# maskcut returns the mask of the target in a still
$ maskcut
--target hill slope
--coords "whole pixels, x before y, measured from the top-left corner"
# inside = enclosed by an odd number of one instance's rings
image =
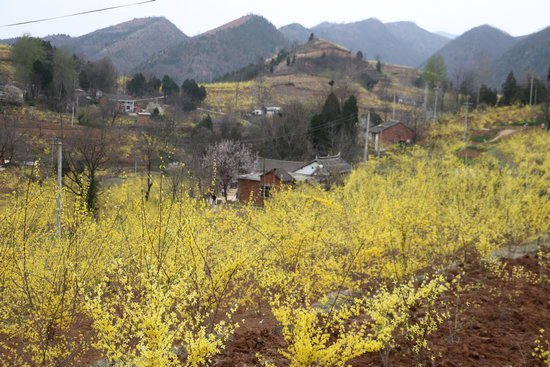
[[[370,18],[359,22],[340,24],[324,22],[310,29],[305,28],[299,24],[294,23],[280,28],[281,32],[292,41],[304,43],[312,32],[318,37],[340,44],[355,52],[361,50],[369,59],[373,59],[378,55],[382,61],[389,63],[417,67],[428,57],[450,41],[448,38],[429,32],[419,27],[414,22],[397,22],[385,24],[374,18]]]
[[[436,50],[440,49],[449,42],[449,38],[430,32],[418,26],[413,22],[407,22],[403,21],[399,22],[387,23],[385,24],[389,31],[396,37],[407,44],[412,49],[420,53],[419,58],[427,54],[431,54]],[[419,66],[421,61],[413,65],[409,65],[414,67]]]
[[[279,31],[287,38],[292,41],[296,42],[300,44],[307,42],[312,32],[311,30],[305,27],[298,23],[292,23],[279,28]]]
[[[447,66],[448,75],[452,80],[452,75],[457,72],[460,68],[466,69],[479,70],[482,63],[486,63],[493,64],[502,54],[516,43],[517,39],[498,29],[487,25],[482,25],[466,32],[457,38],[448,43],[435,54],[442,55]],[[498,83],[499,78],[488,78],[494,80],[490,84]]]
[[[193,78],[199,81],[209,81],[228,72],[232,71],[263,58],[271,56],[279,49],[286,47],[290,43],[276,28],[263,17],[254,15],[248,15],[230,23],[177,44],[162,51],[139,66],[133,71],[148,72],[161,76],[167,73],[180,83],[187,78]]]
[[[105,57],[111,60],[119,72],[124,74],[143,62],[159,51],[188,38],[185,34],[180,31],[176,26],[163,17],[152,17],[136,19],[103,29],[75,38],[62,35],[49,36],[44,39],[51,42],[55,46],[65,46],[72,52],[78,55],[84,55],[90,60],[94,61]]]
[[[501,55],[495,63],[494,72],[496,80],[503,83],[508,73],[513,70],[517,80],[523,77],[528,70],[534,70],[536,74],[540,79],[545,80],[550,66],[550,27],[547,27],[546,29],[522,38],[510,48]]]

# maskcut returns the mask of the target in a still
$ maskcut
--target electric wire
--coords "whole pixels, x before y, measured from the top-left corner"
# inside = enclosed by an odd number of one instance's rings
[[[128,4],[121,5],[91,10],[70,14],[59,16],[20,22],[8,24],[0,25],[0,28],[2,28],[22,25],[35,23],[48,21],[65,18],[94,13],[106,11],[115,9],[128,7],[143,4],[153,2],[157,0],[145,0],[147,1],[136,2]]]

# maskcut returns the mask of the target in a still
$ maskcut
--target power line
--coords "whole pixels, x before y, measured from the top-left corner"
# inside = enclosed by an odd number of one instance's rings
[[[349,116],[343,117],[335,120],[329,121],[325,123],[314,127],[310,127],[305,131],[295,131],[284,134],[273,136],[267,136],[252,138],[239,139],[239,142],[244,143],[257,143],[271,140],[275,140],[290,137],[304,136],[329,127],[334,127],[345,124],[347,122],[355,118],[354,114]],[[66,137],[64,140],[71,143],[77,143],[88,142],[91,140],[84,138],[71,136],[73,137]],[[210,143],[206,142],[196,142],[192,136],[183,136],[180,141],[183,143],[188,142],[186,143],[192,142],[199,145],[206,145]],[[103,141],[96,143],[99,145],[106,145],[104,146],[112,145],[119,146],[121,142],[112,142]],[[17,142],[28,142],[26,141],[34,142],[35,140],[31,138],[20,138]],[[126,129],[130,130],[131,128],[122,127]]]
[[[129,4],[114,6],[103,8],[86,11],[82,12],[47,18],[40,19],[28,21],[14,23],[10,24],[0,25],[0,28],[29,24],[59,19],[71,17],[88,14],[93,13],[106,11],[115,9],[128,7],[143,4],[153,2],[157,0],[145,0],[147,1],[136,2]]]
[[[276,136],[269,136],[256,138],[244,139],[239,140],[244,143],[265,141],[268,140],[274,140],[291,136],[298,136],[307,135],[313,132],[321,130],[328,127],[341,125],[350,120],[355,118],[355,116],[351,115],[346,117],[331,121],[317,126],[312,128],[308,128],[305,132],[292,132]]]

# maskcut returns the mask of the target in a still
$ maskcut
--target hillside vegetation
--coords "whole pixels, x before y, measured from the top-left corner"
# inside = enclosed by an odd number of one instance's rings
[[[341,44],[355,53],[360,50],[370,59],[378,58],[387,63],[417,67],[431,55],[448,42],[447,38],[438,35],[427,31],[410,22],[383,23],[377,19],[371,18],[359,22],[340,24],[324,22],[310,29],[305,28],[298,24],[290,24],[279,29],[289,39],[303,44],[312,32],[317,37]]]
[[[507,74],[512,70],[520,78],[524,76],[529,71],[534,71],[536,76],[543,80],[547,77],[550,66],[550,26],[542,31],[524,37],[503,53],[501,57],[495,62],[495,76],[496,80],[504,80]]]
[[[92,61],[108,58],[115,66],[118,71],[124,74],[128,73],[134,68],[160,51],[170,46],[181,42],[188,38],[174,25],[162,16],[136,19],[113,26],[98,30],[79,37],[72,37],[60,35],[46,37],[45,41],[50,41],[53,46],[59,47],[63,46],[79,56],[83,56]]]
[[[2,197],[12,205],[4,206],[0,215],[0,361],[5,365],[89,365],[93,363],[122,363],[143,366],[263,363],[273,366],[408,364],[439,365],[468,360],[473,364],[516,364],[541,365],[548,362],[549,303],[540,304],[534,321],[527,312],[518,320],[519,301],[526,309],[538,290],[541,298],[549,294],[550,257],[544,252],[539,252],[537,267],[501,262],[492,256],[497,249],[508,250],[529,239],[542,245],[550,224],[549,175],[550,169],[549,134],[540,128],[523,129],[496,143],[479,145],[477,157],[460,155],[469,145],[460,141],[464,116],[455,116],[434,127],[424,145],[390,148],[385,156],[355,169],[342,185],[327,191],[317,186],[303,185],[274,196],[264,207],[244,206],[217,209],[188,194],[190,187],[170,189],[169,176],[159,175],[150,199],[144,201],[141,178],[123,174],[121,184],[108,188],[94,217],[85,212],[78,198],[63,190],[61,236],[57,238],[55,212],[57,194],[53,177],[39,178],[37,168],[25,168],[12,192]],[[473,115],[470,131],[497,128],[536,118],[536,109],[511,107]],[[484,329],[486,319],[471,319],[486,305],[496,305],[493,322],[509,320],[517,325],[516,349],[480,349],[505,329]],[[476,332],[484,343],[464,344]],[[458,352],[468,346],[468,356]]]
[[[278,32],[276,28],[263,17],[253,15],[244,17],[241,21],[225,27],[196,36],[164,50],[139,66],[134,71],[146,73],[151,72],[157,75],[171,74],[174,79],[180,82],[187,78],[192,78],[200,82],[210,81],[226,73],[271,55],[287,45],[288,41]]]
[[[6,82],[13,80],[14,76],[14,69],[11,63],[11,46],[2,44],[0,44],[0,81]]]
[[[488,25],[484,25],[472,29],[451,41],[437,51],[436,55],[440,55],[444,58],[449,74],[451,77],[463,70],[470,70],[479,71],[483,63],[489,65],[493,65],[505,51],[509,49],[517,42],[517,38],[511,36],[502,31]],[[485,83],[492,86],[502,81],[489,70],[484,72],[491,75],[482,75],[481,77],[487,79]]]

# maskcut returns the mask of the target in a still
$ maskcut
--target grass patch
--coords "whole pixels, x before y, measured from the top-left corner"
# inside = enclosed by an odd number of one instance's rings
[[[475,150],[484,152],[488,149],[487,148],[482,146],[476,145],[468,145],[462,150]]]
[[[515,121],[508,123],[500,123],[496,126],[527,126],[529,127],[538,126],[541,124],[546,122],[546,121],[543,117],[538,117],[532,120],[521,120]]]
[[[477,143],[483,143],[488,141],[497,135],[493,134],[481,134],[483,135],[474,136],[470,138],[471,141]]]

